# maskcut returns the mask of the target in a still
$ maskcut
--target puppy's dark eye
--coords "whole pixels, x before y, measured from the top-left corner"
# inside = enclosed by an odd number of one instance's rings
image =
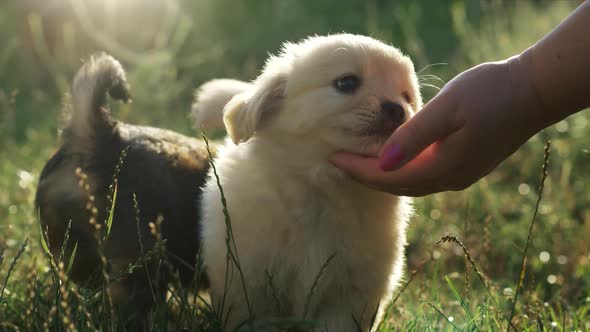
[[[408,93],[409,92],[404,92],[403,91],[402,96],[405,100],[407,103],[411,103],[411,99]]]
[[[361,86],[361,81],[359,77],[353,74],[348,74],[336,79],[333,84],[335,89],[343,93],[347,94],[351,94],[355,92]]]

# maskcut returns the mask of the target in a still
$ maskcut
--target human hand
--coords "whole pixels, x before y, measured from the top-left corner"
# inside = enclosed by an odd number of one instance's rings
[[[330,160],[334,165],[370,187],[397,195],[420,196],[443,191],[465,189],[488,173],[509,156],[539,130],[545,127],[546,123],[539,111],[540,104],[526,75],[518,58],[508,61],[482,64],[462,73],[449,82],[430,102],[411,119],[395,131],[382,148],[379,159],[340,152],[333,155]]]

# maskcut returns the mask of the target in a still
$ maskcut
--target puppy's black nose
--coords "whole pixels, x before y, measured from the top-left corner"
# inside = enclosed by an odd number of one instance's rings
[[[405,111],[403,107],[399,104],[394,102],[388,101],[386,101],[381,103],[381,110],[387,118],[392,120],[403,121],[405,118]]]

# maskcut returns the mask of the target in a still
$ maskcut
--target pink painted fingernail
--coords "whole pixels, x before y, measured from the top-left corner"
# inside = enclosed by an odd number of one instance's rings
[[[399,145],[395,144],[386,149],[382,155],[381,155],[379,163],[380,167],[383,171],[389,171],[395,168],[404,160],[405,156]]]

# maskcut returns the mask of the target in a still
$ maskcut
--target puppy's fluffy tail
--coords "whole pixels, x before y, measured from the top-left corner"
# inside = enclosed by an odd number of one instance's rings
[[[124,70],[119,62],[111,56],[105,53],[94,54],[80,69],[75,76],[71,89],[71,114],[65,129],[64,134],[72,136],[74,144],[92,141],[99,133],[100,129],[108,128],[112,122],[107,105],[107,92],[112,98],[126,102],[130,102],[129,88]]]
[[[247,90],[252,86],[252,84],[237,80],[231,79],[216,79],[205,83],[196,90],[194,102],[191,109],[191,113],[194,123],[194,127],[198,129],[217,128],[221,128],[224,126],[223,121],[223,110],[225,106],[234,96]]]

